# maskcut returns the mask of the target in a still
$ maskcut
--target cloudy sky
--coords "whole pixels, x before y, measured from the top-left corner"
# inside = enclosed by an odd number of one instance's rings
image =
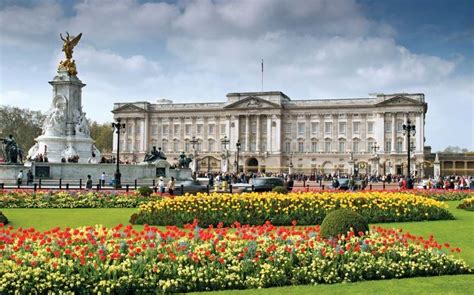
[[[42,1],[0,0],[0,104],[31,108],[46,111],[51,101],[51,87],[47,82],[53,78],[58,62],[62,57],[59,32],[83,33],[82,40],[74,51],[80,79],[87,84],[83,92],[83,107],[91,119],[102,122],[110,121],[113,103],[142,100],[153,101],[159,98],[168,98],[178,102],[224,101],[226,92],[260,91],[260,60],[264,58],[265,68],[264,90],[280,90],[295,99],[368,97],[368,93],[424,92],[429,105],[426,123],[427,144],[437,151],[453,144],[474,150],[474,58],[474,1],[449,0],[359,0],[291,0],[287,1],[247,0],[232,1],[210,0],[154,1],[124,0]]]

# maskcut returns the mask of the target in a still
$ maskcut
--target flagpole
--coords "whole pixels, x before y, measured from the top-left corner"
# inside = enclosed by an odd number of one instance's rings
[[[263,59],[261,61],[261,90],[263,93],[263,74],[264,70]]]

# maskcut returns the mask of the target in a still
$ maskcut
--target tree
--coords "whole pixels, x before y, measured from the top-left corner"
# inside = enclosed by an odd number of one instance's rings
[[[34,111],[27,109],[22,109],[17,107],[7,106],[0,106],[0,138],[4,138],[11,134],[13,135],[18,145],[22,150],[25,158],[28,151],[35,143],[34,139],[42,134],[42,126],[45,116],[41,111]]]
[[[469,150],[465,148],[461,148],[457,146],[449,146],[442,152],[449,153],[465,153],[469,151]]]
[[[104,123],[100,124],[94,121],[90,124],[90,132],[91,138],[95,140],[95,144],[98,149],[102,152],[111,152],[112,150],[113,138],[113,131],[111,127],[111,123]]]

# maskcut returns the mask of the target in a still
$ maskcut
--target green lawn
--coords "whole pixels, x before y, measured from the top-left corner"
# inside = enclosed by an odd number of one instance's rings
[[[328,293],[335,294],[396,294],[470,294],[474,288],[474,275],[451,276],[418,278],[394,280],[374,281],[329,285],[307,286],[296,286],[273,288],[257,290],[242,290],[213,292],[217,294],[237,294],[241,293],[250,294],[324,294]],[[12,226],[25,228],[33,227],[39,230],[46,230],[57,226],[66,227],[71,227],[100,224],[110,227],[120,223],[127,224],[130,216],[137,209],[0,209],[9,219]],[[463,253],[457,254],[474,268],[474,213],[455,208],[461,202],[447,202],[450,206],[449,210],[455,215],[456,220],[440,221],[380,224],[381,226],[401,228],[414,234],[427,237],[432,233],[436,240],[443,243],[447,242],[456,247],[460,247]],[[139,230],[143,226],[133,226]]]

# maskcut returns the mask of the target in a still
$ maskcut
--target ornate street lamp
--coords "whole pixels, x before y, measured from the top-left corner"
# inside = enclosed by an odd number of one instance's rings
[[[373,151],[375,155],[380,148],[380,146],[377,146],[376,142],[371,148]]]
[[[240,140],[238,139],[236,143],[236,158],[235,163],[236,169],[236,173],[239,173],[239,154],[241,146]]]
[[[224,136],[223,140],[222,138],[221,141],[222,145],[224,146],[224,150],[227,150],[227,146],[230,142],[230,140],[226,137],[228,136]]]
[[[293,152],[290,152],[289,154],[290,158],[289,169],[289,173],[291,176],[292,172],[293,164],[292,160],[293,156]]]
[[[112,125],[113,130],[115,130],[117,135],[117,152],[116,167],[116,171],[114,175],[115,181],[115,188],[120,188],[121,186],[121,175],[119,166],[120,162],[119,154],[120,148],[120,138],[121,130],[125,128],[125,123],[121,123],[121,119],[117,117],[117,122],[113,122]]]
[[[415,125],[411,124],[411,122],[409,119],[406,124],[403,124],[403,135],[407,136],[407,175],[408,173],[407,177],[410,178],[411,178],[411,173],[410,168],[411,168],[410,164],[411,158],[410,154],[411,152],[411,142],[410,137],[415,135],[416,133],[415,129]]]

